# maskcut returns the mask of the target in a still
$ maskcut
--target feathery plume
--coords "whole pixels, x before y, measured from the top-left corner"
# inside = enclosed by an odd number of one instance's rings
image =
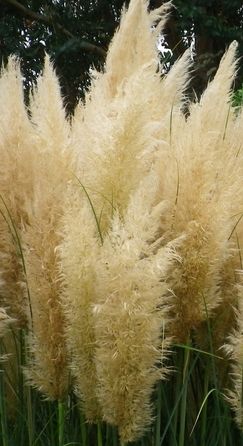
[[[215,131],[215,137],[220,129],[222,137],[224,134],[224,128],[230,105],[230,95],[232,84],[236,76],[237,62],[236,56],[237,46],[237,41],[233,41],[222,58],[218,69],[213,80],[209,84],[202,96],[199,103],[192,104],[192,109],[196,109],[193,114],[200,116],[201,126],[202,127],[208,130],[213,127]]]
[[[7,308],[10,316],[14,318],[19,326],[26,326],[26,321],[25,277],[23,264],[20,229],[27,224],[31,210],[31,202],[33,194],[33,159],[34,155],[32,150],[31,129],[24,103],[21,74],[18,61],[14,57],[10,57],[6,68],[2,70],[0,81],[0,93],[1,97],[0,108],[0,220],[0,273],[1,305]]]
[[[191,107],[190,116],[186,122],[183,117],[175,116],[178,132],[173,134],[170,153],[166,156],[165,151],[161,151],[159,163],[159,169],[161,173],[161,183],[159,199],[166,198],[170,204],[170,210],[161,221],[161,229],[168,239],[174,238],[180,234],[185,234],[185,241],[181,245],[179,249],[181,260],[171,273],[171,287],[175,294],[175,305],[171,316],[174,321],[174,335],[180,340],[185,341],[189,335],[191,329],[196,328],[219,303],[221,298],[219,286],[221,269],[229,254],[228,241],[231,230],[231,223],[232,202],[238,184],[235,177],[236,169],[235,155],[229,153],[222,141],[222,133],[229,108],[230,88],[235,73],[235,44],[228,51],[222,61],[215,77],[202,97],[200,103]],[[214,100],[221,103],[217,104],[222,114],[213,120]],[[165,176],[162,175],[165,170]]]
[[[152,103],[150,107],[151,117],[157,124],[155,127],[154,137],[157,139],[158,151],[165,150],[170,150],[174,129],[176,129],[176,136],[183,131],[180,124],[185,123],[184,117],[182,114],[184,108],[187,101],[186,96],[186,92],[189,82],[190,68],[192,63],[190,51],[186,50],[182,56],[172,66],[168,74],[164,75],[160,82],[160,86],[156,89]]]
[[[100,233],[105,235],[110,227],[114,212],[118,212],[122,215],[129,201],[131,194],[150,167],[154,145],[151,135],[154,126],[148,127],[150,109],[144,103],[151,103],[155,94],[151,84],[159,86],[159,76],[156,72],[156,57],[155,39],[150,30],[152,24],[145,1],[132,1],[127,12],[123,15],[120,27],[110,46],[104,74],[96,74],[84,107],[80,104],[73,121],[72,132],[72,140],[76,150],[78,160],[77,175],[91,201],[96,214]],[[96,301],[94,290],[96,265],[99,246],[97,239],[97,229],[91,210],[78,198],[72,199],[73,205],[69,207],[64,218],[65,236],[61,245],[62,265],[65,285],[63,297],[64,310],[68,321],[66,332],[67,340],[72,358],[72,367],[76,382],[77,390],[81,398],[87,419],[93,422],[100,414],[95,393],[97,385],[94,358],[95,337],[93,329],[93,316],[91,310]],[[79,228],[87,228],[82,235]],[[126,81],[126,89],[122,86]],[[126,59],[122,60],[123,52]],[[154,80],[150,78],[152,72]],[[85,202],[87,198],[83,192]]]
[[[216,76],[217,82],[215,86],[211,85],[206,91],[203,99],[205,111],[200,125],[208,126],[211,121],[211,145],[208,156],[212,156],[210,163],[216,168],[214,189],[223,190],[226,195],[224,208],[228,207],[228,220],[227,225],[228,237],[226,258],[221,268],[219,284],[220,299],[219,304],[211,315],[211,335],[215,354],[225,355],[222,347],[227,341],[228,334],[236,327],[236,314],[235,310],[238,306],[239,294],[236,289],[242,281],[239,272],[242,268],[242,245],[243,241],[242,212],[243,206],[241,188],[243,160],[242,155],[242,140],[241,136],[240,115],[236,115],[231,103],[231,93],[229,89],[234,78],[237,66],[235,59],[235,52],[237,48],[237,44],[233,42],[223,58]],[[229,364],[225,361],[218,361],[218,372],[222,383],[226,384]],[[205,333],[199,333],[201,347],[205,349]],[[215,113],[211,104],[216,104]],[[208,108],[208,116],[205,114]],[[217,202],[214,207],[217,208]]]
[[[115,208],[122,213],[128,203],[130,192],[136,189],[139,182],[150,168],[157,141],[153,138],[154,126],[150,119],[150,108],[144,104],[151,104],[157,87],[159,90],[159,82],[156,78],[151,80],[150,67],[144,65],[127,83],[124,97],[110,102],[97,113],[97,109],[85,110],[82,126],[82,138],[79,134],[77,148],[82,146],[82,152],[80,158],[80,166],[77,175],[87,189],[91,197],[98,215],[102,214],[101,223],[102,232],[106,232],[109,226],[109,221]]]
[[[144,0],[131,0],[127,11],[124,10],[121,19],[120,25],[115,34],[111,42],[107,56],[105,68],[105,80],[109,82],[110,92],[114,97],[130,76],[135,73],[146,63],[153,63],[153,69],[155,72],[158,64],[157,55],[158,51],[156,47],[157,32],[153,33],[152,28],[154,22],[160,21],[159,29],[161,30],[167,18],[167,13],[171,7],[171,2],[166,3],[159,8],[153,11],[149,14],[147,10],[148,3]]]
[[[67,391],[68,383],[67,356],[64,335],[64,318],[60,302],[61,284],[59,269],[59,258],[57,248],[60,242],[60,220],[64,211],[64,199],[67,186],[71,176],[72,157],[69,145],[69,130],[62,103],[58,81],[48,57],[46,57],[43,75],[39,79],[31,101],[31,117],[34,147],[36,152],[34,210],[29,220],[29,224],[23,235],[26,247],[25,252],[26,263],[32,310],[32,319],[29,324],[29,341],[31,352],[28,368],[26,372],[30,382],[49,398],[54,399],[62,399]]]
[[[131,197],[144,177],[150,170],[158,143],[154,136],[160,117],[156,107],[162,108],[159,101],[161,85],[159,73],[156,73],[157,63],[156,59],[155,38],[149,29],[152,23],[144,1],[133,1],[122,19],[121,25],[111,44],[104,74],[96,75],[85,104],[80,106],[75,115],[72,128],[72,136],[78,159],[77,175],[92,204],[99,225],[99,232],[95,224],[94,217],[81,200],[76,199],[64,217],[65,234],[61,245],[63,274],[65,283],[63,302],[68,322],[66,331],[67,339],[72,358],[72,367],[87,419],[91,421],[95,420],[96,414],[95,409],[99,410],[96,398],[97,379],[94,367],[96,362],[95,347],[100,338],[93,331],[93,316],[90,312],[93,305],[97,304],[96,288],[101,289],[103,285],[95,285],[99,278],[99,264],[103,262],[107,255],[103,248],[97,249],[97,236],[98,232],[107,240],[113,236],[116,219],[113,215],[118,215],[121,227]],[[159,375],[157,371],[151,371],[150,386],[147,378],[147,400],[148,405],[153,385]],[[188,58],[186,54],[181,61],[181,68],[177,70],[177,75],[184,79]],[[140,202],[140,220],[145,211],[148,224],[146,206],[150,206],[152,193],[150,189],[148,204]],[[126,64],[119,54],[124,51],[124,38],[126,49]],[[147,260],[140,261],[138,270],[142,276],[142,264],[145,268]],[[93,228],[91,234],[86,230],[87,234],[80,234],[83,227]],[[150,273],[155,268],[158,281],[159,269],[151,262]],[[151,410],[147,407],[147,425],[151,417]],[[161,321],[156,324],[157,336],[161,327]],[[136,64],[133,60],[134,47],[137,55]],[[181,81],[176,100],[180,96],[179,89],[183,90]],[[129,238],[128,224],[127,218],[126,228]],[[113,250],[106,241],[107,249]],[[153,14],[153,20],[159,18]],[[135,230],[135,224],[129,230]],[[100,403],[104,409],[101,396]],[[156,318],[159,322],[159,311]],[[151,305],[156,305],[154,299]],[[119,426],[124,421],[119,420]],[[154,230],[150,227],[151,235]],[[139,39],[137,29],[139,25]]]
[[[94,287],[100,242],[96,222],[90,206],[87,199],[79,186],[79,190],[71,190],[72,199],[66,208],[66,212],[63,219],[63,240],[60,246],[61,264],[64,285],[62,296],[62,303],[66,321],[66,325],[65,334],[70,355],[71,367],[74,379],[74,384],[87,420],[90,422],[95,422],[101,418],[101,414],[99,405],[96,395],[97,382],[95,365],[94,361],[96,344],[93,323],[92,305],[95,303],[95,298]]]
[[[154,11],[152,20],[147,11],[145,1],[132,1],[128,10],[123,16],[120,27],[112,42],[108,55],[105,72],[99,75],[94,81],[81,113],[76,114],[72,129],[73,141],[80,163],[78,176],[89,192],[98,215],[102,214],[101,223],[102,231],[106,233],[114,209],[121,211],[126,208],[129,198],[130,191],[134,191],[143,177],[149,170],[154,160],[154,153],[159,146],[158,138],[169,138],[167,130],[173,103],[180,106],[188,75],[189,56],[188,51],[179,61],[166,81],[161,83],[160,74],[156,73],[157,67],[155,63],[156,57],[155,40],[150,29],[151,22],[156,16]],[[127,46],[125,63],[119,52],[124,50],[124,38]],[[169,8],[167,3],[159,12],[159,16]],[[138,60],[134,62],[132,52],[135,47]],[[121,69],[121,73],[113,77],[114,71]],[[174,75],[178,81],[177,86],[173,86]],[[108,93],[113,87],[117,93]],[[139,25],[139,39],[137,29]],[[109,77],[114,80],[108,82]],[[173,78],[170,84],[169,77]],[[168,85],[172,86],[169,91]]]
[[[97,303],[94,307],[95,330],[97,342],[96,359],[99,400],[103,410],[104,418],[107,422],[118,426],[120,437],[123,442],[136,440],[151,423],[152,415],[151,396],[156,383],[166,372],[164,361],[168,345],[168,339],[164,337],[164,327],[166,320],[167,301],[169,293],[164,278],[169,265],[173,258],[172,250],[168,248],[161,248],[158,240],[154,244],[164,202],[153,208],[151,204],[156,182],[156,176],[153,172],[141,185],[136,193],[132,196],[123,220],[116,214],[112,222],[112,226],[105,239],[97,261],[96,274],[96,285]]]

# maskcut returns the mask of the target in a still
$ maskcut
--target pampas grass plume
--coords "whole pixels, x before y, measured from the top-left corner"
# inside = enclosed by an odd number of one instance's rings
[[[77,185],[77,191],[72,191],[71,195],[72,199],[63,219],[63,241],[60,247],[62,273],[64,286],[62,294],[62,304],[65,315],[66,321],[65,335],[70,356],[70,363],[76,391],[80,399],[82,408],[85,414],[86,419],[90,422],[95,422],[101,418],[101,413],[96,394],[97,382],[95,363],[95,351],[96,341],[94,332],[92,308],[96,300],[95,298],[94,285],[95,281],[98,255],[101,241],[98,234],[97,228],[93,214],[87,199],[80,186],[81,185]]]
[[[9,315],[16,319],[16,324],[23,327],[27,324],[26,314],[25,283],[26,279],[21,256],[21,242],[20,229],[28,224],[33,194],[33,161],[34,155],[32,150],[31,129],[24,103],[22,80],[19,64],[16,58],[11,57],[8,62],[8,66],[2,70],[0,80],[0,93],[1,97],[0,108],[0,209],[1,213],[0,220],[0,269],[1,279],[0,283],[1,293],[1,305],[8,308]]]
[[[38,80],[37,86],[31,99],[31,118],[34,143],[34,148],[37,154],[37,161],[35,167],[35,185],[34,208],[27,228],[23,235],[26,247],[25,253],[29,288],[30,292],[32,311],[32,319],[29,323],[29,343],[31,352],[29,364],[26,373],[30,382],[36,387],[47,397],[51,399],[63,399],[68,389],[69,373],[67,367],[67,355],[64,334],[64,318],[60,302],[61,284],[59,270],[59,258],[57,248],[60,242],[60,220],[64,210],[65,192],[71,177],[71,151],[69,147],[69,131],[62,103],[58,81],[48,57],[46,57],[43,75]]]
[[[77,170],[80,191],[76,192],[71,188],[72,205],[68,206],[63,220],[64,228],[64,237],[60,247],[63,276],[65,284],[62,301],[67,320],[66,336],[71,358],[71,365],[77,389],[88,421],[95,421],[101,414],[96,394],[98,386],[96,372],[96,349],[99,336],[94,331],[94,317],[91,308],[97,304],[97,290],[102,285],[95,285],[99,279],[99,265],[106,257],[105,248],[101,245],[106,234],[108,238],[113,237],[114,215],[124,215],[132,194],[151,167],[155,143],[153,138],[154,126],[150,122],[151,108],[144,106],[145,102],[151,105],[159,90],[160,81],[157,73],[155,39],[150,29],[152,20],[147,11],[147,3],[140,1],[132,1],[127,11],[123,14],[120,27],[114,37],[109,49],[104,73],[96,73],[84,105],[80,104],[74,116],[72,127],[72,140],[75,147],[78,161]],[[95,214],[91,210],[87,195],[92,204]],[[162,7],[153,20],[161,15]],[[95,221],[95,215],[99,224],[99,231]],[[103,235],[100,241],[99,232]]]
[[[173,259],[172,250],[153,246],[153,241],[157,231],[164,202],[154,208],[151,204],[157,176],[153,174],[144,180],[131,199],[123,220],[117,214],[113,220],[111,228],[104,241],[97,263],[96,274],[96,285],[97,303],[94,307],[95,331],[97,341],[96,360],[98,383],[98,394],[105,421],[118,426],[120,437],[123,442],[133,441],[140,437],[146,428],[150,425],[152,418],[151,396],[157,381],[166,374],[166,368],[164,362],[169,340],[163,337],[164,326],[166,321],[167,300],[169,293],[164,279],[168,266]]]
[[[162,150],[158,165],[160,170],[161,180],[160,197],[166,198],[170,204],[170,210],[161,221],[161,230],[169,239],[185,233],[185,240],[179,250],[181,261],[171,274],[171,287],[175,294],[175,306],[171,316],[174,322],[174,334],[179,340],[184,341],[190,336],[190,331],[198,327],[219,304],[221,299],[220,290],[220,272],[229,255],[228,242],[232,224],[231,215],[235,192],[239,184],[238,177],[234,178],[235,170],[235,154],[230,155],[222,143],[222,134],[226,120],[230,97],[230,88],[235,72],[235,45],[231,45],[223,60],[215,77],[203,95],[200,103],[191,106],[189,119],[178,116],[176,124],[181,123],[172,129],[171,149],[169,154]],[[213,115],[214,105],[213,100],[214,94],[220,110],[216,120],[208,116]],[[227,170],[230,164],[231,171]]]
[[[123,11],[120,24],[111,42],[107,56],[105,70],[111,90],[113,96],[117,94],[120,88],[132,74],[136,73],[142,66],[148,62],[153,62],[153,67],[155,71],[158,63],[156,46],[157,32],[153,33],[151,29],[155,22],[159,22],[159,29],[161,30],[166,20],[166,13],[171,9],[171,2],[166,3],[159,8],[155,10],[150,14],[147,12],[148,2],[144,0],[131,0],[128,9]]]

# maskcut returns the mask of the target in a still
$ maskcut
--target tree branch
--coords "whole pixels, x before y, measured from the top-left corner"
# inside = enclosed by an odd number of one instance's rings
[[[45,14],[40,14],[27,8],[18,1],[16,0],[0,0],[0,1],[14,8],[19,11],[22,15],[31,19],[34,21],[40,22],[50,27],[54,27],[67,37],[69,38],[76,39],[79,41],[81,49],[86,52],[90,52],[98,55],[104,58],[106,56],[106,52],[103,48],[96,45],[80,39],[59,23],[57,22],[53,22],[52,16],[43,15]]]

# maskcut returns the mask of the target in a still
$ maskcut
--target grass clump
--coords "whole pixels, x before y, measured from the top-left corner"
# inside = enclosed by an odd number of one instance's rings
[[[139,446],[217,446],[242,444],[242,436],[233,420],[231,410],[235,411],[238,426],[242,428],[242,256],[241,251],[243,231],[242,220],[242,110],[233,111],[231,90],[237,68],[236,43],[232,43],[223,57],[217,72],[200,99],[192,103],[185,97],[192,63],[187,51],[163,79],[158,71],[156,40],[171,5],[167,3],[156,11],[148,12],[146,1],[132,0],[123,13],[120,26],[111,43],[104,72],[92,72],[91,86],[83,102],[78,105],[72,120],[66,118],[57,77],[47,55],[43,72],[31,94],[29,109],[25,109],[19,64],[13,57],[1,74],[0,91],[3,96],[0,132],[0,210],[1,256],[0,307],[1,363],[0,386],[0,446],[38,446],[99,445],[115,446],[129,444]]]

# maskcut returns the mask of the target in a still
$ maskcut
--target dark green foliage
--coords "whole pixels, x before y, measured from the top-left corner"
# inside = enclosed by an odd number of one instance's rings
[[[85,1],[73,0],[68,1],[58,0],[0,0],[0,62],[6,62],[8,56],[13,53],[18,55],[22,61],[22,68],[26,87],[30,86],[35,80],[43,65],[43,60],[45,52],[49,53],[53,59],[59,76],[68,113],[73,110],[78,98],[82,96],[84,88],[88,86],[89,72],[90,67],[101,68],[104,62],[107,48],[111,38],[118,24],[121,10],[124,0],[103,0]],[[174,8],[165,30],[167,43],[173,51],[172,63],[176,58],[180,56],[186,47],[194,43],[196,52],[194,79],[191,86],[198,95],[204,88],[209,78],[214,74],[220,58],[226,48],[232,40],[237,40],[239,44],[239,56],[243,55],[243,9],[241,0],[213,0],[174,0]],[[159,7],[165,0],[150,0],[150,8]],[[242,84],[242,74],[240,70],[237,88]]]
[[[243,83],[240,89],[236,90],[233,96],[233,105],[237,107],[238,107],[243,105]]]
[[[213,372],[215,365],[215,357],[211,353],[198,350],[190,346],[179,345],[174,348],[170,359],[171,375],[167,382],[160,383],[154,392],[155,410],[155,419],[150,429],[142,439],[128,445],[136,446],[242,446],[243,438],[234,421],[230,410],[224,399],[223,389],[218,386],[217,369]],[[14,389],[16,393],[15,412],[10,416],[8,405],[4,397],[4,388],[10,384],[8,376],[5,370],[0,370],[0,446],[121,446],[116,427],[110,426],[103,423],[96,425],[87,424],[79,408],[79,404],[74,394],[70,393],[66,401],[62,402],[63,414],[60,421],[59,412],[60,402],[45,401],[41,395],[24,384],[21,365],[19,363],[19,381],[15,383]]]
[[[68,110],[72,110],[83,89],[87,85],[89,74],[89,67],[94,66],[98,68],[103,64],[110,39],[119,21],[120,13],[124,0],[109,2],[102,0],[94,2],[86,1],[32,1],[26,0],[21,2],[25,9],[18,9],[20,2],[16,2],[0,1],[0,56],[1,62],[6,62],[8,56],[13,53],[21,58],[26,87],[33,83],[42,67],[45,51],[52,56],[61,83]]]
[[[205,88],[209,79],[213,77],[217,69],[220,60],[225,50],[234,39],[239,43],[239,57],[243,57],[243,8],[241,0],[235,0],[231,1],[225,0],[173,0],[175,7],[167,25],[166,32],[166,36],[169,47],[173,50],[173,55],[172,62],[180,56],[187,46],[192,45],[195,51],[194,60],[194,77],[191,86],[198,96]],[[238,78],[236,82],[236,89],[241,85],[243,77],[243,69],[241,64]],[[152,0],[151,3],[154,6],[161,4],[160,0]]]

